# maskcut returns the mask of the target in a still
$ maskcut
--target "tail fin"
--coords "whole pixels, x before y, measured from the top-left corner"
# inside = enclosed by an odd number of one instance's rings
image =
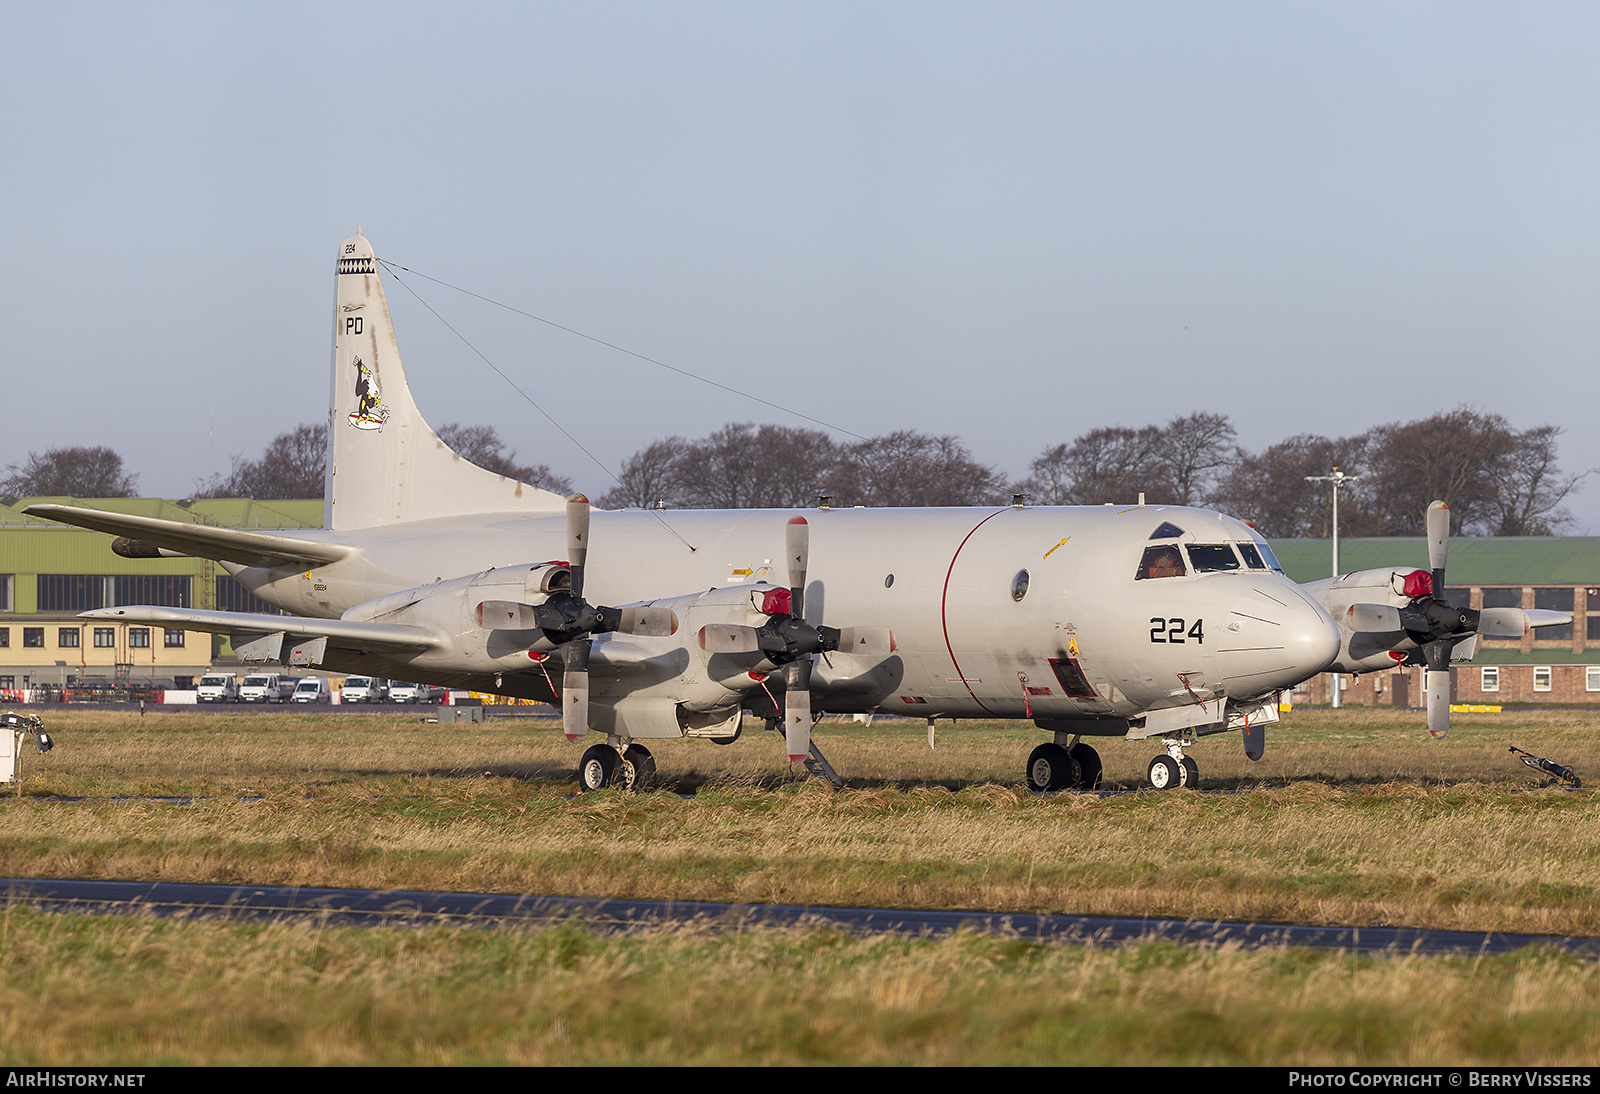
[[[457,516],[487,512],[564,511],[565,498],[478,467],[448,448],[423,419],[408,389],[374,251],[359,230],[341,243],[338,261],[326,489],[327,528],[353,529],[427,518]]]

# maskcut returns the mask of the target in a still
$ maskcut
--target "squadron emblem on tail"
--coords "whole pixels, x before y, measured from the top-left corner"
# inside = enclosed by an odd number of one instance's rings
[[[389,408],[380,403],[381,392],[375,375],[360,357],[355,357],[352,362],[358,372],[354,390],[357,397],[357,410],[347,416],[349,423],[356,429],[381,431],[390,414]]]

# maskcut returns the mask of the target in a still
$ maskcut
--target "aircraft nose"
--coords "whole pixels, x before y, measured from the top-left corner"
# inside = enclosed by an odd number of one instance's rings
[[[1217,646],[1218,661],[1230,695],[1257,695],[1288,688],[1325,670],[1339,654],[1341,637],[1337,625],[1325,609],[1287,578],[1251,576],[1249,587],[1232,606]]]

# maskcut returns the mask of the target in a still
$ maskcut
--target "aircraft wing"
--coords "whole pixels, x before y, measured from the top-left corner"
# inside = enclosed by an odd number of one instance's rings
[[[192,556],[250,566],[298,566],[327,564],[345,558],[355,551],[351,546],[300,539],[275,533],[231,529],[55,504],[34,504],[23,509],[27,514],[128,538],[135,542],[113,545],[117,553],[130,557]]]
[[[286,644],[297,644],[302,640],[325,638],[331,649],[364,653],[416,653],[445,646],[447,640],[434,630],[420,626],[267,614],[226,612],[150,606],[130,606],[91,610],[78,616],[85,619],[152,624],[172,629],[183,629],[231,635],[285,635]]]

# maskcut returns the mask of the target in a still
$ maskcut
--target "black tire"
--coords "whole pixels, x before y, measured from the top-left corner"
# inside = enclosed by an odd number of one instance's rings
[[[623,753],[623,758],[633,771],[631,790],[642,791],[652,788],[655,783],[657,771],[655,762],[650,752],[639,744],[630,744]]]
[[[1192,757],[1184,756],[1181,762],[1182,775],[1181,784],[1184,788],[1193,789],[1198,789],[1200,777],[1196,761]]]
[[[1055,791],[1075,786],[1080,776],[1077,762],[1066,749],[1053,743],[1047,743],[1039,746],[1030,754],[1025,773],[1029,789],[1039,792]]]
[[[1101,786],[1103,768],[1101,759],[1095,749],[1081,741],[1068,750],[1078,763],[1081,774],[1075,787],[1080,789],[1095,790]]]
[[[609,745],[597,745],[590,748],[583,753],[578,769],[580,788],[584,791],[598,790],[610,785],[615,777],[621,759],[616,750]]]
[[[1147,771],[1147,776],[1153,788],[1159,790],[1173,789],[1181,785],[1182,769],[1178,762],[1168,755],[1161,755],[1151,761]]]

